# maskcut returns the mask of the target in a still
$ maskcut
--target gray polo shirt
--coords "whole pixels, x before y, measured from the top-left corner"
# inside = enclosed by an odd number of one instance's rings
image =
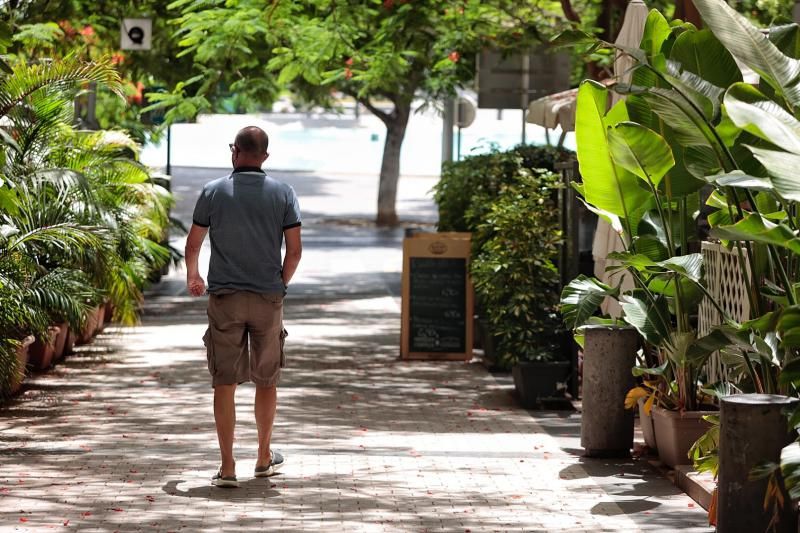
[[[268,294],[283,293],[281,248],[283,240],[283,231],[301,225],[299,205],[293,188],[266,175],[262,170],[252,167],[235,169],[232,174],[212,181],[205,185],[195,207],[192,221],[196,225],[209,228],[211,254],[208,278],[208,289],[210,293],[231,290],[243,290]]]

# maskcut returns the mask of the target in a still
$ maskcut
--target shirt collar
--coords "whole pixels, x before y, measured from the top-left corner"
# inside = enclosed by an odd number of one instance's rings
[[[240,166],[242,167],[238,167],[234,168],[233,173],[252,172],[256,172],[260,173],[265,174],[265,173],[261,168],[253,166]]]

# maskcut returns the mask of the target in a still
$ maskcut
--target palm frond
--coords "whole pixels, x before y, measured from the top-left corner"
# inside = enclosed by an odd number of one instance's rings
[[[84,62],[74,57],[68,57],[59,61],[49,61],[28,65],[22,63],[14,65],[13,73],[0,79],[0,117],[4,116],[30,96],[44,89],[65,92],[75,89],[80,82],[99,82],[117,94],[122,98],[123,92],[119,75],[113,67],[109,59],[105,59],[95,62]]]

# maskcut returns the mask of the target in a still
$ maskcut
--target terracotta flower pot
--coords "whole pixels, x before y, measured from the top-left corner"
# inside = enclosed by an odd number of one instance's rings
[[[90,343],[93,338],[97,328],[98,313],[96,308],[87,312],[87,317],[83,329],[77,333],[75,344],[79,346]]]
[[[103,332],[106,324],[105,319],[105,315],[106,313],[105,308],[105,304],[102,304],[95,309],[95,319],[94,317],[95,329],[93,335],[95,336]]]
[[[700,438],[709,428],[710,424],[701,417],[708,415],[717,414],[717,411],[686,411],[682,412],[672,411],[659,407],[654,406],[651,412],[653,417],[655,436],[658,447],[659,457],[662,462],[671,467],[682,465],[691,464],[692,460],[688,456],[689,450],[696,440]]]
[[[61,360],[65,354],[66,343],[69,332],[69,326],[65,321],[64,323],[58,324],[59,332],[55,339],[54,352],[53,358],[55,362]]]
[[[63,352],[64,356],[72,354],[74,351],[74,346],[77,338],[77,334],[70,328],[68,328]]]
[[[51,366],[54,359],[56,339],[60,330],[59,326],[50,326],[47,331],[45,340],[37,339],[29,346],[28,362],[35,370],[45,370]]]
[[[35,337],[29,336],[21,340],[16,352],[18,363],[16,377],[11,381],[9,389],[9,394],[12,395],[18,392],[24,380],[28,361],[29,347],[35,341]]]
[[[103,320],[105,324],[112,322],[114,310],[115,309],[114,305],[111,301],[107,301],[104,306],[104,318]]]
[[[646,401],[644,398],[638,398],[638,409],[640,424],[645,444],[653,451],[657,451],[657,443],[652,415],[652,411],[648,414],[645,410],[644,405]]]

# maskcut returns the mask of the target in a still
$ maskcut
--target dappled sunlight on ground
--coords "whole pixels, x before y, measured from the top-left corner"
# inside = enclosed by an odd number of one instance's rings
[[[232,491],[209,486],[219,460],[202,336],[205,329],[205,300],[180,294],[180,279],[167,279],[159,296],[150,297],[139,328],[112,328],[49,373],[29,379],[21,397],[0,409],[0,526],[32,531],[435,531],[704,531],[705,514],[642,461],[585,460],[579,456],[579,415],[573,412],[528,413],[517,406],[507,379],[494,379],[479,362],[399,361],[400,234],[382,235],[371,229],[345,230],[346,240],[367,236],[375,247],[336,249],[337,228],[309,230],[309,239],[327,243],[319,249],[307,247],[307,265],[292,285],[286,301],[287,363],[280,386],[274,445],[288,458],[284,470],[269,479],[253,478],[257,434],[252,415],[254,388],[244,384],[237,392],[237,471],[242,487]]]

